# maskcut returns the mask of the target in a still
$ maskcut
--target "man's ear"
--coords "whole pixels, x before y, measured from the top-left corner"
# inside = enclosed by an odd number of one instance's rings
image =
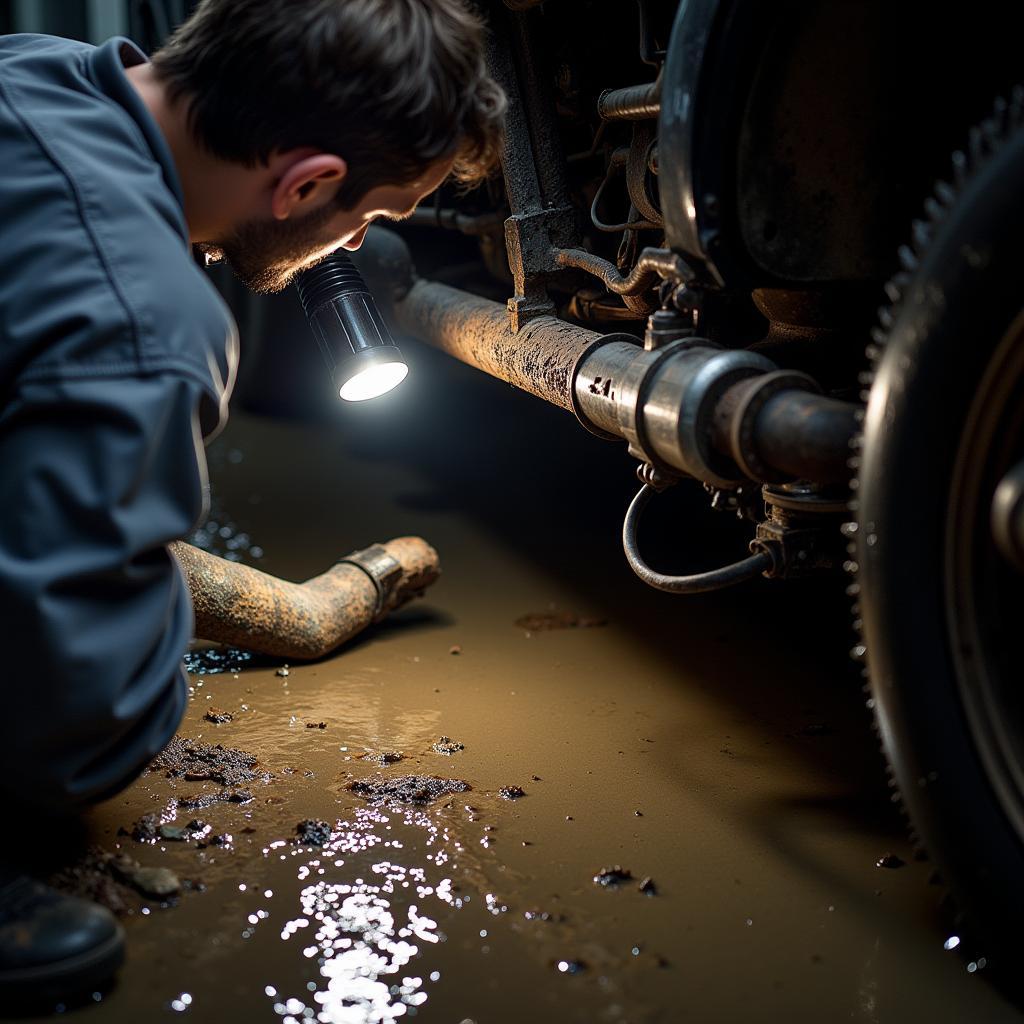
[[[309,212],[326,203],[328,194],[332,196],[347,173],[347,163],[341,157],[321,152],[310,153],[306,155],[278,154],[278,160],[289,160],[281,169],[271,196],[271,210],[274,217],[282,220]]]

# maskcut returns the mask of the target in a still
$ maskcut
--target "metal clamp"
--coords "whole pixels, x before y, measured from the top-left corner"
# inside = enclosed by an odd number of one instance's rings
[[[338,560],[337,564],[350,564],[362,570],[369,578],[375,587],[377,598],[374,614],[374,621],[379,621],[386,612],[388,602],[402,577],[402,567],[400,562],[386,551],[384,547],[377,543],[366,548],[351,553],[343,558]]]

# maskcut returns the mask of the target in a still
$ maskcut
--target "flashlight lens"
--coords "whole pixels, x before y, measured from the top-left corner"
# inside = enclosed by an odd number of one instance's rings
[[[404,362],[391,361],[382,363],[375,363],[358,372],[343,383],[339,392],[341,399],[348,401],[363,401],[377,397],[391,390],[404,380],[408,372],[408,367]]]

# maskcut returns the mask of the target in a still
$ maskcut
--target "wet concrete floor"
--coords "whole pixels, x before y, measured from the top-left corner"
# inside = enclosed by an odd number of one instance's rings
[[[765,582],[725,594],[682,599],[647,591],[623,566],[617,534],[632,470],[622,451],[584,434],[570,417],[427,353],[413,349],[408,385],[374,406],[339,410],[335,422],[304,424],[237,414],[210,454],[217,513],[248,534],[242,555],[269,571],[301,580],[348,551],[398,534],[421,533],[440,550],[445,575],[427,596],[325,661],[308,665],[253,661],[219,673],[195,671],[182,737],[255,754],[256,777],[236,783],[252,800],[178,809],[176,800],[224,790],[220,782],[152,772],[89,816],[89,840],[150,867],[167,867],[190,886],[171,901],[139,897],[125,920],[130,954],[115,989],[68,1015],[92,1021],[322,1021],[367,1024],[414,1016],[425,1022],[919,1021],[1018,1021],[1020,1016],[959,953],[943,949],[952,932],[928,863],[915,860],[888,795],[850,648],[842,581],[786,586]],[[405,775],[461,780],[472,788],[414,804],[369,803],[350,784]],[[667,497],[659,534],[677,536],[710,562],[700,506]],[[138,842],[120,833],[149,812],[174,830],[197,818],[210,829],[184,839]],[[715,522],[714,545],[740,543]],[[904,866],[876,866],[889,853]]]

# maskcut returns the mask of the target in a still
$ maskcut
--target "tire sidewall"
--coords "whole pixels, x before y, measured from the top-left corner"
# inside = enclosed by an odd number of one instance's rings
[[[884,747],[911,819],[959,900],[985,934],[1022,948],[1017,932],[1024,909],[1024,848],[996,799],[971,734],[956,677],[947,624],[945,544],[953,471],[973,397],[995,351],[1024,305],[1018,241],[1024,236],[1024,206],[1019,185],[1024,179],[1024,132],[1018,132],[974,174],[934,230],[927,253],[903,290],[870,393],[857,488],[857,555],[861,610],[871,692]]]

